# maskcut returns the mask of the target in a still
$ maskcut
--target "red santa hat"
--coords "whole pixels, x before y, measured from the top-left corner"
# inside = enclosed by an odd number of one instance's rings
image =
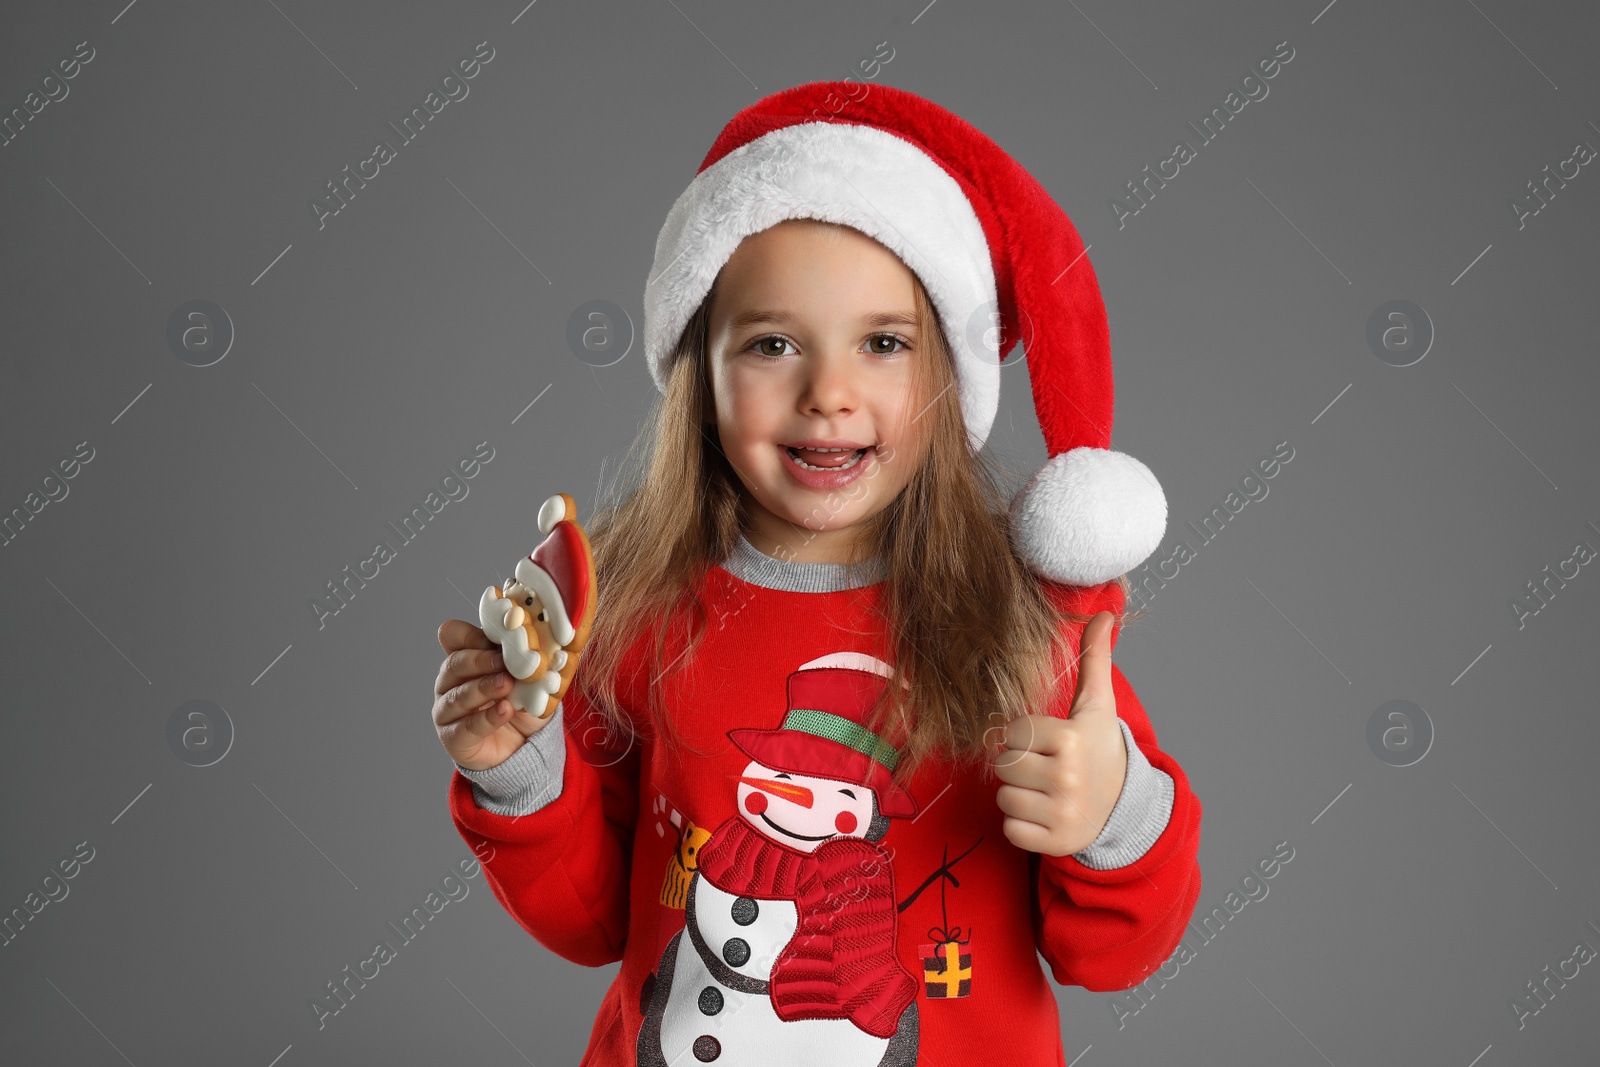
[[[1034,404],[1050,458],[1013,499],[1011,513],[1019,553],[1035,574],[1068,584],[1095,585],[1129,571],[1155,550],[1165,530],[1167,506],[1160,484],[1142,461],[1112,449],[1113,379],[1107,318],[1094,272],[1071,220],[1038,181],[985,134],[942,106],[898,88],[849,82],[813,82],[775,93],[743,109],[725,126],[659,232],[644,301],[645,353],[654,381],[664,392],[671,351],[717,275],[742,240],[789,218],[810,218],[848,225],[888,247],[917,275],[934,304],[953,354],[961,409],[972,450],[982,450],[998,410],[1002,358],[1020,338],[1024,345]]]
[[[563,646],[570,644],[576,635],[575,621],[583,619],[594,592],[590,583],[583,534],[567,515],[565,502],[559,494],[548,498],[541,507],[538,517],[539,530],[548,535],[530,555],[518,561],[515,570],[515,577],[533,591],[547,610],[547,622],[556,641]]]

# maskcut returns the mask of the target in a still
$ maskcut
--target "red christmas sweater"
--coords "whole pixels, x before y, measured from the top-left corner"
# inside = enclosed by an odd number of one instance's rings
[[[872,611],[881,588],[878,561],[854,567],[775,560],[742,541],[732,558],[708,572],[701,593],[711,623],[699,649],[658,682],[680,732],[700,757],[654,744],[646,731],[619,738],[585,700],[582,669],[551,723],[497,768],[453,771],[448,802],[457,829],[481,856],[494,894],[519,925],[556,955],[583,965],[623,964],[598,1011],[582,1064],[859,1062],[876,1064],[1065,1065],[1057,1002],[1038,962],[1041,953],[1057,983],[1099,991],[1125,990],[1143,980],[1175,950],[1200,894],[1199,846],[1201,806],[1178,762],[1160,749],[1147,714],[1118,666],[1111,667],[1116,705],[1129,757],[1124,789],[1100,837],[1080,853],[1057,858],[1021,850],[1006,840],[995,796],[998,780],[927,763],[907,783],[918,810],[913,818],[873,815],[878,838],[827,841],[809,855],[768,842],[735,805],[751,757],[730,739],[729,731],[772,730],[792,721],[785,687],[792,674],[812,661],[886,656],[886,635]],[[1112,582],[1084,588],[1045,584],[1056,603],[1075,611],[1122,610],[1122,589]],[[641,641],[618,683],[626,710],[640,709],[649,668]],[[1062,678],[1047,711],[1065,716],[1074,689],[1071,673]]]

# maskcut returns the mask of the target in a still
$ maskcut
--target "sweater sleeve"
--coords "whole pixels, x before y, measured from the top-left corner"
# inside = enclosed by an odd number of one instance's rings
[[[1169,823],[1175,791],[1172,776],[1152,766],[1139,747],[1126,720],[1119,717],[1117,721],[1123,737],[1126,754],[1125,776],[1121,792],[1101,832],[1091,844],[1073,855],[1086,866],[1099,870],[1123,867],[1138,860],[1148,851]]]
[[[481,772],[455,766],[449,790],[449,808],[458,831],[479,856],[496,897],[521,927],[552,952],[581,965],[598,966],[622,959],[628,931],[631,858],[639,792],[640,760],[637,743],[629,736],[604,747],[593,744],[601,720],[573,684],[549,723],[500,765]]]
[[[1100,992],[1124,990],[1142,981],[1175,951],[1198,900],[1202,883],[1198,860],[1202,808],[1177,760],[1161,750],[1145,709],[1120,668],[1114,662],[1111,669],[1116,710],[1128,748],[1128,773],[1121,796],[1099,838],[1082,852],[1060,857],[1038,854],[1034,921],[1036,941],[1057,982]],[[1120,589],[1112,585],[1108,602],[1076,610],[1121,610]]]

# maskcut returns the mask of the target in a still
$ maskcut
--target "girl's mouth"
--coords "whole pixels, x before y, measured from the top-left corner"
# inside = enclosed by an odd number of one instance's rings
[[[784,453],[783,466],[789,478],[798,485],[815,492],[827,492],[841,489],[867,474],[875,462],[876,444],[858,448],[846,446],[832,449],[780,445]]]
[[[870,448],[851,449],[800,449],[790,446],[785,446],[789,456],[797,466],[805,470],[819,472],[832,472],[846,470],[857,466],[865,457]]]

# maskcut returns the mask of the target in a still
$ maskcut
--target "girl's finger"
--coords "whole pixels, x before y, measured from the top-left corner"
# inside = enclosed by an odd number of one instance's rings
[[[503,697],[510,689],[510,675],[503,672],[497,672],[463,683],[450,690],[435,706],[435,723],[439,726],[447,725],[474,714],[487,702]]]
[[[488,649],[464,649],[453,652],[444,659],[435,687],[436,695],[442,695],[464,682],[502,670],[504,666],[503,654],[497,645]]]
[[[1110,611],[1101,611],[1092,618],[1080,635],[1079,669],[1076,689],[1069,713],[1072,718],[1089,717],[1083,713],[1087,710],[1092,714],[1104,714],[1106,709],[1114,709],[1115,703],[1112,687],[1110,638],[1116,617]]]
[[[487,711],[469,713],[457,724],[458,738],[462,732],[471,739],[478,740],[493,734],[503,726],[506,720],[505,712],[509,707],[509,702],[502,700],[496,700]]]
[[[1051,847],[1052,837],[1051,832],[1046,827],[1032,822],[1007,816],[1003,821],[1002,830],[1007,839],[1014,845],[1027,851],[1047,853]]]
[[[1044,791],[1048,789],[1052,777],[1054,760],[1035,752],[1005,750],[991,760],[995,775],[999,780],[1014,786]]]
[[[514,711],[510,718],[511,724],[525,737],[531,737],[544,726],[545,721],[539,720],[528,711]],[[509,700],[499,702],[510,706]]]
[[[487,636],[480,627],[464,620],[452,619],[442,624],[439,628],[437,636],[442,649],[448,653],[464,649],[484,649],[498,646]]]

